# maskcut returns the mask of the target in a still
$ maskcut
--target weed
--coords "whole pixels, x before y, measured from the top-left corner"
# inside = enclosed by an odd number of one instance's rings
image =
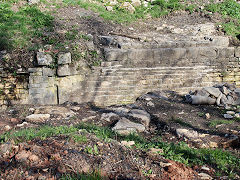
[[[215,13],[217,12],[221,14],[224,18],[229,17],[232,19],[230,22],[222,24],[223,28],[226,33],[226,34],[236,36],[240,34],[240,12],[240,4],[234,0],[227,0],[220,3],[213,4],[209,4],[205,9],[211,12]]]
[[[209,127],[216,127],[217,125],[224,124],[231,124],[235,121],[229,120],[213,120],[208,123]]]
[[[74,134],[76,135],[72,135],[72,137],[74,141],[74,142],[79,143],[83,143],[87,142],[87,138],[85,136],[81,135],[80,135]]]
[[[99,153],[97,145],[93,145],[95,146],[93,148],[89,146],[85,147],[85,150],[84,151],[89,154],[94,155],[98,155]]]
[[[199,117],[204,117],[205,113],[203,112],[199,112],[197,113]]]
[[[152,169],[148,169],[150,170],[142,170],[142,174],[147,177],[148,176],[152,174]]]

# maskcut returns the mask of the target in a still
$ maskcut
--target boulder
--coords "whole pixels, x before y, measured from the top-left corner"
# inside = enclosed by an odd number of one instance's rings
[[[46,121],[46,120],[50,118],[50,114],[32,114],[26,117],[26,121],[33,123],[42,123]]]
[[[150,122],[151,117],[149,113],[144,110],[136,109],[132,109],[128,114],[128,115],[138,119],[140,119],[141,124],[145,125],[145,127],[148,127]]]
[[[132,122],[126,118],[125,119],[124,117],[120,119],[112,129],[113,130],[119,133],[120,134],[126,135],[129,134],[133,132],[141,132],[145,131],[145,126],[141,124]]]
[[[216,98],[219,97],[220,93],[221,95],[221,90],[220,92],[219,88],[211,87],[206,87],[202,89],[208,92],[208,93],[216,97]]]

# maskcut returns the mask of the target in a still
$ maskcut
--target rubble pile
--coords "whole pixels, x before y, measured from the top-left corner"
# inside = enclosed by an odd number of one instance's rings
[[[224,83],[223,84],[219,84],[212,87],[205,87],[199,90],[193,91],[195,92],[190,92],[189,94],[185,96],[187,102],[197,105],[204,104],[214,105],[215,104],[219,106],[223,106],[227,109],[229,109],[231,106],[238,105],[240,104],[240,88],[236,88],[236,86],[232,84]]]

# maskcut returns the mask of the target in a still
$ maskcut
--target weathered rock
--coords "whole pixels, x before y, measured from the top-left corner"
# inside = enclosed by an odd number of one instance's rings
[[[133,117],[136,118],[140,119],[141,123],[145,125],[145,127],[148,127],[150,122],[150,120],[151,118],[149,113],[144,110],[136,109],[132,109],[128,114],[128,115]]]
[[[216,98],[220,96],[219,95],[221,94],[221,92],[218,88],[212,87],[205,87],[204,90],[208,92],[210,94],[216,97]]]
[[[8,125],[7,124],[4,128],[5,131],[8,131],[12,129],[12,127]]]
[[[126,135],[133,132],[141,132],[145,131],[145,126],[141,124],[132,122],[129,120],[125,118],[121,118],[112,129],[113,130],[114,130],[120,134],[122,134]]]
[[[39,3],[41,1],[39,0],[28,0],[28,4],[30,5]]]
[[[76,113],[72,111],[71,108],[64,107],[60,106],[41,106],[37,108],[36,107],[35,113],[38,114],[49,114],[57,116],[60,116],[64,118],[69,117],[73,117],[75,114]]]
[[[233,111],[227,111],[226,113],[230,115],[235,115],[235,112]]]
[[[71,53],[69,52],[67,53],[60,53],[58,56],[58,63],[59,65],[70,64],[71,62]]]
[[[176,134],[177,132],[178,137],[185,137],[189,139],[195,139],[199,138],[199,133],[196,131],[185,129],[176,129]]]
[[[212,180],[213,178],[209,175],[205,173],[199,173],[198,175],[201,180]]]
[[[199,104],[208,104],[212,105],[215,104],[216,101],[217,100],[210,97],[202,96],[197,96],[193,95],[191,96],[192,102],[192,104],[198,105]]]
[[[113,11],[113,7],[111,6],[106,6],[106,10],[109,11]]]
[[[49,68],[45,67],[44,68],[43,66],[42,71],[43,76],[47,76],[50,77],[55,76],[56,72],[56,70],[54,69]]]
[[[121,118],[116,114],[111,112],[109,113],[103,113],[101,116],[101,120],[104,120],[110,122],[114,119],[119,118]]]
[[[231,92],[227,87],[223,86],[222,86],[221,90],[223,94],[227,95]]]
[[[201,90],[197,90],[195,95],[202,96],[207,96],[207,97],[211,94],[206,91],[207,90],[202,89]]]
[[[133,141],[121,141],[121,145],[126,146],[131,146],[135,144],[135,142]]]
[[[224,118],[227,119],[232,119],[234,117],[232,115],[228,114],[224,114]]]
[[[135,11],[135,9],[132,4],[128,2],[124,2],[121,7],[127,10],[131,13],[134,13]]]
[[[132,0],[131,4],[135,7],[141,6],[141,1],[139,0]]]
[[[61,65],[63,66],[59,66],[57,70],[57,75],[60,76],[67,76],[71,75],[71,74],[70,70],[69,65]]]
[[[46,121],[46,120],[50,118],[50,114],[34,114],[30,115],[26,117],[26,121],[34,123],[42,123]]]
[[[47,54],[43,52],[38,52],[37,55],[37,61],[38,65],[43,66],[51,65],[53,62],[53,60],[50,54]]]
[[[208,113],[206,113],[205,116],[206,119],[210,119],[211,117],[212,116]]]

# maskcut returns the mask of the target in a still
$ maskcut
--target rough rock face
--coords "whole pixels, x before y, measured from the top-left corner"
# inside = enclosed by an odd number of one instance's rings
[[[112,129],[113,130],[117,131],[118,133],[126,135],[132,132],[141,132],[145,131],[145,129],[144,125],[137,123],[135,123],[125,118],[121,118],[117,123]]]

